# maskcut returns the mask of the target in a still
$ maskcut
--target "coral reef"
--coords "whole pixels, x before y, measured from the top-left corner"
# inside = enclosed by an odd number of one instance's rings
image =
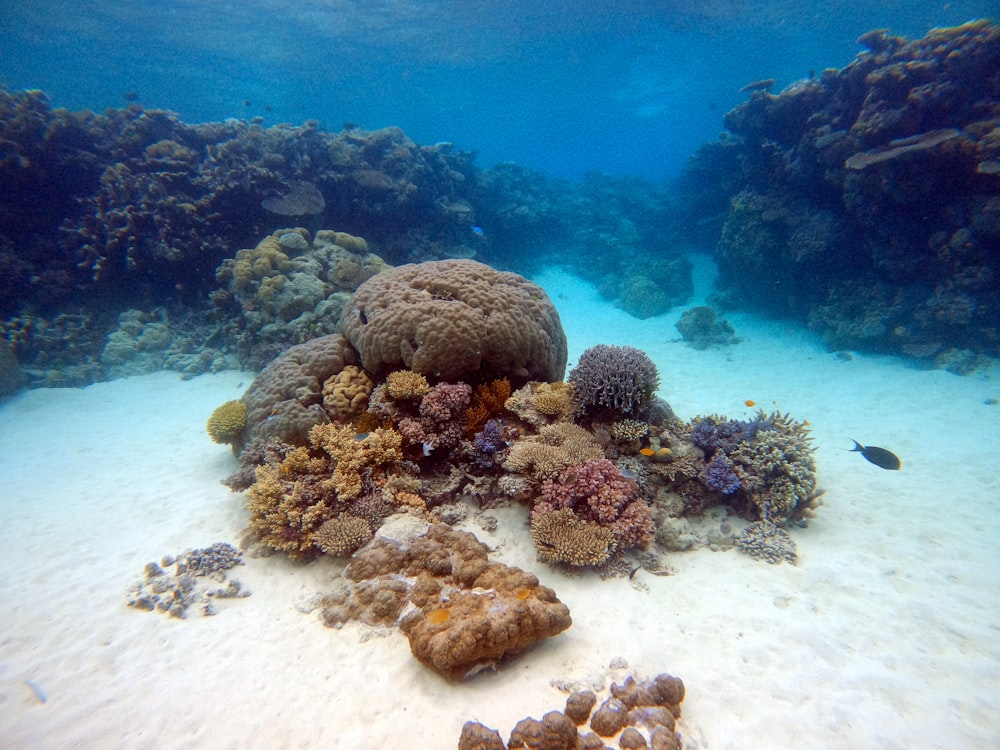
[[[562,381],[548,383],[531,381],[514,392],[505,403],[505,408],[515,414],[520,419],[537,429],[545,425],[570,419],[577,408],[572,385]]]
[[[621,684],[611,683],[609,696],[594,710],[598,697],[592,690],[576,690],[569,695],[563,711],[549,711],[540,719],[526,718],[516,723],[506,746],[497,732],[476,721],[468,721],[463,725],[458,745],[459,750],[513,750],[521,748],[536,750],[579,750],[583,748],[606,748],[605,739],[617,736],[620,748],[651,748],[655,750],[681,750],[682,740],[676,729],[676,721],[680,716],[686,688],[680,678],[663,673],[650,680],[638,681],[629,674]]]
[[[290,444],[306,445],[309,431],[314,425],[328,423],[330,419],[323,407],[323,384],[350,365],[356,366],[360,364],[356,353],[347,340],[337,333],[315,339],[289,348],[267,366],[256,378],[241,399],[248,407],[246,423],[239,448],[253,439],[273,437]]]
[[[220,287],[211,293],[212,305],[225,316],[219,335],[234,348],[241,363],[253,367],[265,364],[276,348],[339,332],[341,314],[349,296],[364,281],[389,267],[379,256],[369,253],[364,239],[341,232],[319,230],[314,240],[306,229],[280,229],[263,239],[253,248],[240,250],[216,269],[215,277]]]
[[[659,384],[659,376],[655,365],[645,352],[633,347],[600,344],[589,348],[582,353],[577,364],[570,372],[569,382],[573,387],[576,401],[584,411],[593,413],[602,411],[620,415],[634,416],[640,414],[645,406],[649,404]]]
[[[240,400],[231,400],[217,407],[210,416],[207,422],[206,429],[213,442],[231,444],[239,442],[245,427],[248,409],[246,404]]]
[[[542,289],[515,273],[501,272],[472,260],[447,260],[400,266],[370,279],[356,290],[342,319],[342,331],[359,353],[365,369],[377,377],[399,368],[407,368],[436,380],[486,380],[505,375],[518,385],[532,379],[554,381],[563,377],[567,354],[566,339],[556,310]]]
[[[675,324],[683,339],[696,349],[705,349],[714,345],[730,345],[740,342],[734,330],[727,321],[717,319],[716,311],[712,308],[707,306],[698,306],[687,310],[683,313],[679,321]]]
[[[645,548],[652,541],[654,528],[648,505],[640,496],[639,488],[635,481],[625,478],[616,466],[607,459],[602,458],[569,466],[560,473],[557,480],[547,480],[541,483],[540,497],[532,509],[532,522],[533,534],[541,521],[540,516],[564,509],[570,510],[584,525],[578,527],[577,540],[586,529],[588,535],[593,535],[585,523],[596,524],[610,531],[613,542],[610,554],[634,548]],[[556,540],[542,537],[536,540],[536,549],[547,555],[554,549],[560,549]]]
[[[735,544],[738,549],[756,559],[774,564],[786,561],[794,565],[797,564],[797,554],[795,542],[786,531],[767,520],[753,522],[735,538]]]
[[[542,427],[536,435],[529,435],[515,441],[511,446],[502,466],[509,471],[527,475],[536,480],[553,478],[561,472],[565,467],[603,458],[605,453],[589,431],[572,423],[559,422]]]
[[[716,250],[723,292],[715,298],[731,307],[742,305],[801,320],[820,333],[830,349],[862,348],[917,358],[926,364],[968,373],[987,356],[1000,356],[1000,339],[994,323],[1000,314],[995,247],[1000,236],[1000,203],[996,196],[1000,178],[1000,104],[1000,83],[995,75],[1000,26],[984,19],[951,28],[937,28],[912,41],[875,30],[858,39],[866,49],[843,69],[829,68],[816,77],[794,83],[776,95],[760,90],[726,115],[727,138],[703,148],[693,162],[699,170],[684,183],[696,194],[713,193],[711,212],[721,214]]]
[[[243,563],[240,551],[228,543],[217,543],[207,548],[191,550],[177,557],[165,556],[159,563],[151,562],[145,566],[144,579],[134,584],[128,592],[127,606],[145,611],[159,611],[181,619],[186,618],[188,610],[192,605],[201,604],[201,614],[208,616],[216,614],[215,602],[222,599],[247,597],[251,594],[235,579],[227,579],[226,571]],[[213,589],[206,584],[205,579],[226,583],[226,587]],[[173,573],[163,569],[173,567]]]
[[[563,563],[573,566],[599,566],[607,561],[616,547],[615,537],[611,530],[596,523],[580,518],[570,507],[541,513],[532,513],[531,518],[531,536],[540,561],[551,563]]]
[[[318,527],[313,537],[314,544],[325,553],[334,556],[348,556],[370,541],[373,536],[371,527],[365,519],[341,511],[337,516],[326,521]]]
[[[540,585],[536,576],[516,568],[488,561],[488,548],[467,532],[454,531],[444,524],[431,524],[423,533],[400,540],[381,535],[354,556],[345,574],[352,583],[326,596],[322,604],[324,621],[334,627],[354,618],[377,623],[397,623],[409,640],[413,656],[429,668],[452,680],[464,680],[486,669],[494,669],[513,658],[538,641],[562,632],[571,625],[570,613],[549,588]]]

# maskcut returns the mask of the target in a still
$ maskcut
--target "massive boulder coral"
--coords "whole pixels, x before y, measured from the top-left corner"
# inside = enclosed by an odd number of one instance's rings
[[[334,627],[354,618],[373,623],[397,623],[409,640],[413,656],[429,668],[453,680],[466,679],[485,669],[494,669],[513,658],[538,641],[560,633],[572,624],[569,611],[550,588],[540,585],[535,575],[488,559],[488,548],[468,532],[455,531],[443,524],[432,524],[418,535],[413,533],[389,535],[382,534],[354,556],[345,574],[353,584],[342,586],[325,598],[322,604],[324,621]]]
[[[338,334],[325,336],[291,347],[270,363],[257,377],[241,399],[247,406],[246,425],[238,442],[234,443],[234,449],[240,449],[253,439],[276,438],[286,443],[301,445],[307,444],[309,430],[315,425],[328,423],[330,419],[323,407],[323,389],[326,382],[350,365],[360,365],[357,354],[346,339]]]
[[[531,380],[554,381],[562,379],[567,359],[567,343],[557,311],[543,289],[515,273],[502,272],[472,260],[443,260],[400,266],[369,279],[356,290],[342,318],[342,332],[358,351],[365,369],[379,377],[398,369],[409,369],[436,380],[462,380],[482,381],[503,375],[518,384]]]

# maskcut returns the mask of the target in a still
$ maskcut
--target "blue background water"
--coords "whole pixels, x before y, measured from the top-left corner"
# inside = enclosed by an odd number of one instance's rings
[[[662,178],[674,175],[697,146],[722,131],[722,114],[745,97],[737,89],[756,78],[776,78],[778,88],[825,67],[844,67],[860,49],[855,38],[874,27],[888,27],[896,34],[917,38],[933,26],[953,25],[997,11],[987,0],[839,0],[832,2],[709,0],[504,0],[300,0],[243,0],[229,3],[200,0],[35,0],[19,3],[3,0],[0,18],[0,80],[11,88],[42,88],[58,107],[96,109],[127,104],[123,94],[134,92],[143,106],[171,109],[190,122],[263,116],[267,124],[315,119],[335,131],[347,120],[367,129],[399,124],[417,143],[452,141],[461,149],[478,151],[480,167],[512,160],[555,176],[575,178],[589,171]]]

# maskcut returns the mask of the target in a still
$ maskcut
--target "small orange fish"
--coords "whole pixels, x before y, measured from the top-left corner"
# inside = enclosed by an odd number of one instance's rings
[[[654,456],[656,452],[650,448],[646,447],[639,450],[639,453],[644,456],[650,457]]]
[[[752,407],[756,406],[756,402],[753,400],[748,399],[744,402],[747,407]]]

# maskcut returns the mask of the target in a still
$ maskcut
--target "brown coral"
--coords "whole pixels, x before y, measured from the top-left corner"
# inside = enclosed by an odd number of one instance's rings
[[[539,559],[544,562],[557,563],[564,563],[575,566],[599,565],[607,561],[614,547],[614,536],[610,530],[595,523],[581,519],[568,507],[557,511],[542,513],[533,513],[531,521],[531,534]]]
[[[513,444],[503,465],[508,471],[527,474],[536,479],[547,479],[555,476],[567,466],[603,458],[603,451],[592,435],[582,427],[569,422],[560,422],[542,427],[538,435],[522,438]]]
[[[354,552],[372,539],[372,532],[367,520],[342,512],[335,517],[324,522],[314,533],[314,544],[326,553],[335,556],[347,556]]]
[[[572,385],[562,381],[548,383],[532,381],[515,391],[505,404],[506,408],[514,413],[521,419],[537,428],[558,421],[564,421],[570,418],[577,409]]]
[[[481,379],[488,374],[505,375],[521,383],[529,379],[550,381],[562,379],[567,357],[566,338],[554,306],[541,288],[517,274],[499,271],[472,260],[443,260],[400,266],[377,275],[358,287],[342,318],[342,331],[358,351],[366,370],[378,376],[402,366],[436,379],[453,381],[459,378]]]
[[[349,365],[359,365],[359,360],[355,351],[343,336],[336,334],[322,337],[289,348],[270,363],[257,377],[242,398],[248,408],[246,426],[237,447],[240,448],[254,438],[277,438],[287,444],[307,445],[309,431],[314,425],[327,423],[329,419],[322,407],[323,383]]]
[[[348,365],[338,373],[327,379],[323,386],[323,402],[327,412],[333,420],[347,423],[367,409],[369,397],[374,387],[374,383],[365,371],[354,365]]]
[[[426,666],[451,679],[461,680],[511,659],[535,642],[565,630],[572,624],[567,607],[533,575],[522,570],[488,560],[488,548],[469,533],[452,530],[444,524],[433,524],[423,534],[401,542],[381,536],[354,556],[345,574],[355,583],[332,593],[323,603],[325,621],[332,626],[351,618],[385,622],[403,612],[409,600],[410,610],[397,623],[409,639],[412,654]]]

